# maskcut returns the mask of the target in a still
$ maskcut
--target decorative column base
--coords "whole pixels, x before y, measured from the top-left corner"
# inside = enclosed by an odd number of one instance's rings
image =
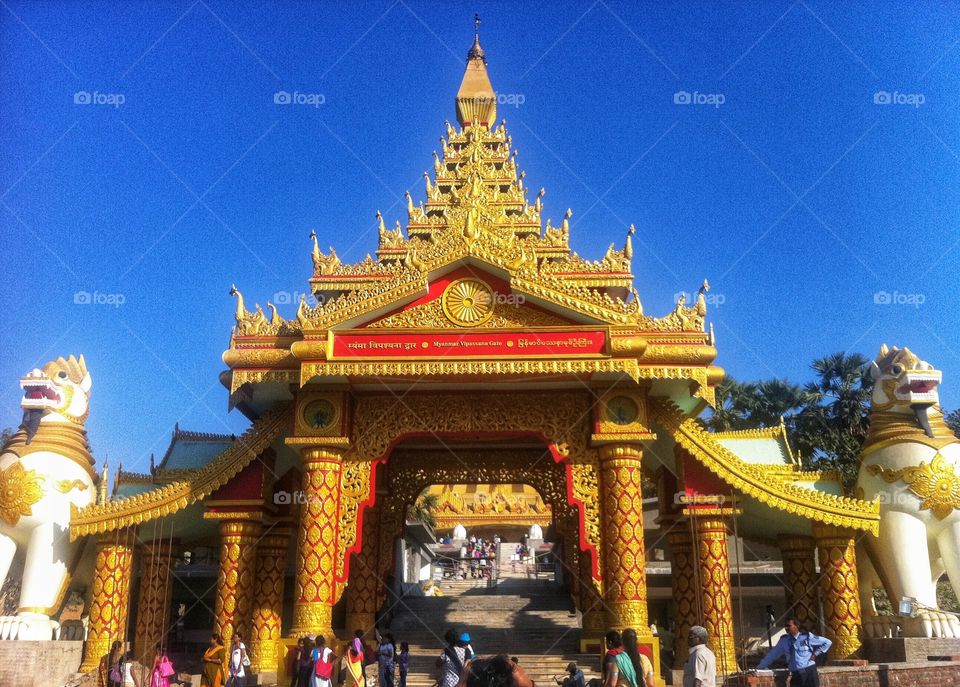
[[[852,530],[827,525],[815,524],[814,529],[820,567],[821,593],[824,617],[824,634],[834,643],[831,652],[834,659],[846,659],[855,657],[861,648],[862,640],[862,622],[857,571],[854,534]]]
[[[784,582],[787,608],[784,616],[794,616],[803,628],[816,633],[820,631],[816,575],[815,540],[811,537],[782,535],[778,538],[782,557]]]
[[[295,637],[305,636],[309,634],[320,634],[329,640],[334,634],[332,628],[332,606],[326,602],[299,603],[294,610],[294,623],[292,633]]]
[[[699,599],[700,589],[697,583],[697,572],[693,549],[693,542],[688,522],[682,521],[675,523],[662,523],[668,530],[667,539],[672,551],[671,570],[671,578],[672,596],[677,608],[675,619],[674,661],[672,668],[682,669],[686,661],[689,647],[687,638],[691,627],[699,624]]]
[[[718,674],[728,674],[737,671],[736,648],[732,617],[732,605],[727,538],[728,532],[726,516],[733,513],[728,509],[711,511],[689,509],[684,513],[691,517],[696,541],[702,599],[703,625],[707,630],[709,647],[716,656]]]
[[[642,472],[642,447],[630,444],[611,444],[601,448],[601,478],[602,490],[604,594],[610,627],[616,629],[635,628],[639,634],[649,635],[643,525]]]
[[[372,633],[376,623],[376,614],[372,612],[348,612],[346,616],[346,632],[350,637],[357,630],[362,630],[365,634]],[[351,592],[348,589],[348,594]]]
[[[101,534],[96,544],[96,558],[89,617],[90,627],[83,660],[79,672],[88,672],[98,667],[102,658],[108,654],[114,641],[125,641],[132,574],[134,533],[130,530]]]

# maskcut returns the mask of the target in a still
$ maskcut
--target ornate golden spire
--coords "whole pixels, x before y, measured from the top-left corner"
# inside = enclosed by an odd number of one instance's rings
[[[485,55],[479,41],[479,17],[475,15],[475,40],[467,55],[466,70],[456,100],[458,122],[464,127],[478,125],[488,127],[496,121],[496,96],[487,72]]]

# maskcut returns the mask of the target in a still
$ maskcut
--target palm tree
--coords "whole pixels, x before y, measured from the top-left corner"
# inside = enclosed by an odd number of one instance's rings
[[[749,419],[753,426],[766,427],[776,426],[782,418],[789,418],[802,410],[804,406],[804,394],[802,388],[784,380],[774,379],[761,382],[753,387],[756,391],[754,400],[750,408]]]
[[[944,418],[945,421],[948,426],[959,439],[960,437],[960,409],[956,409],[945,413]]]
[[[839,470],[848,487],[854,482],[859,468],[859,452],[869,429],[869,414],[873,380],[866,371],[867,359],[862,355],[839,352],[815,360],[811,366],[818,377],[804,387],[805,409],[797,420],[798,445],[809,447],[812,466],[819,468],[833,468]]]
[[[705,422],[706,426],[713,431],[729,431],[749,428],[753,426],[748,419],[751,409],[755,403],[756,385],[737,382],[734,378],[727,376],[715,388],[716,400],[716,406],[711,415]]]
[[[438,507],[439,503],[437,495],[426,493],[420,496],[408,510],[408,519],[418,521],[431,528],[436,528],[437,522],[434,514]]]

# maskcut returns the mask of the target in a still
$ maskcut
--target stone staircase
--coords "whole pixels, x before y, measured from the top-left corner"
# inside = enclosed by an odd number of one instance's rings
[[[442,650],[444,634],[448,628],[470,633],[474,650],[480,655],[503,654],[517,658],[534,681],[542,687],[553,687],[555,677],[563,678],[568,662],[575,661],[589,679],[598,675],[599,656],[578,654],[580,632],[577,614],[568,595],[558,591],[552,579],[527,579],[524,573],[512,573],[507,562],[501,568],[500,577],[492,587],[483,579],[445,580],[438,584],[443,596],[434,597],[406,596],[399,606],[390,628],[397,642],[408,642],[410,646],[410,666],[407,687],[431,687],[437,680],[436,660]],[[370,666],[370,677],[375,677],[375,667]]]

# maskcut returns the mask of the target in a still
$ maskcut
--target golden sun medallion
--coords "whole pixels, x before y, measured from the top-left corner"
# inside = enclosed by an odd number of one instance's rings
[[[451,283],[444,291],[441,297],[441,303],[443,311],[449,320],[458,326],[469,327],[479,326],[491,318],[494,313],[493,292],[487,284],[477,279],[461,279]]]

